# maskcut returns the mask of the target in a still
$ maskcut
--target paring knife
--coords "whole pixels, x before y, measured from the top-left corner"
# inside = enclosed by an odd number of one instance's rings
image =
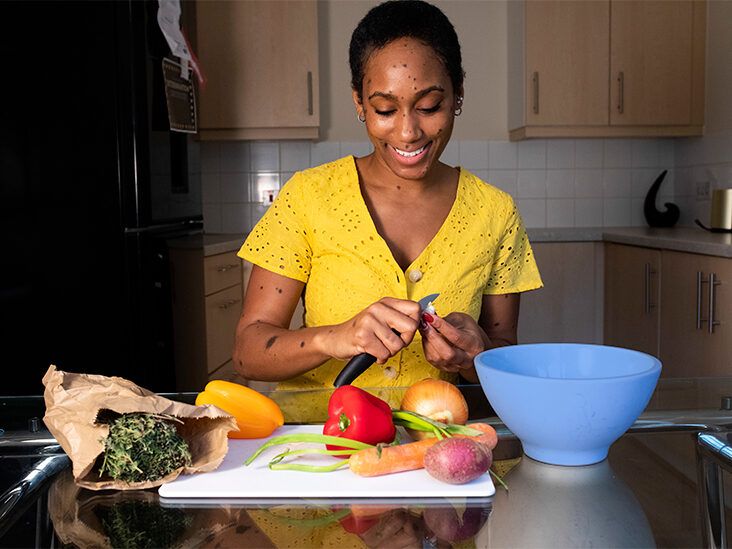
[[[376,360],[374,356],[367,353],[361,353],[351,358],[341,372],[339,373],[334,382],[334,387],[338,387],[351,384],[354,380],[366,371]],[[420,310],[420,316],[431,303],[439,297],[439,293],[435,293],[426,296],[419,300]],[[398,331],[391,329],[398,335],[400,335]]]

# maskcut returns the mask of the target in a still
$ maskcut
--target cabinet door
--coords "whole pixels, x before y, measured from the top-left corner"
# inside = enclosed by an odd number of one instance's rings
[[[668,377],[686,377],[729,376],[732,372],[732,260],[679,252],[664,251],[662,262],[663,277],[661,323],[661,357],[663,364],[663,376]],[[713,320],[717,322],[710,334],[709,323],[710,307],[713,311]],[[710,296],[709,274],[714,273],[715,285]]]
[[[257,139],[297,137],[316,138],[319,123],[318,88],[317,4],[313,1],[292,1],[247,0],[243,1],[196,1],[196,30],[198,55],[207,77],[206,85],[199,95],[201,139]]]
[[[659,357],[659,291],[660,251],[651,249],[610,243],[606,245],[605,268],[605,344],[638,350]]]
[[[611,54],[610,69],[611,97],[610,120],[612,125],[689,125],[695,122],[693,118],[692,98],[697,94],[695,74],[699,68],[693,65],[703,61],[696,53],[699,39],[704,40],[703,33],[695,32],[695,21],[699,25],[699,8],[704,6],[703,2],[693,1],[640,0],[636,1],[612,1],[611,6]]]
[[[526,123],[532,125],[608,125],[608,85],[607,87],[609,51],[609,1],[562,1],[553,0],[537,2],[532,1],[526,2]]]

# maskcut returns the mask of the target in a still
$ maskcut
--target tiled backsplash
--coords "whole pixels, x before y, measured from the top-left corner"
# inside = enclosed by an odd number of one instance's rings
[[[659,204],[674,199],[674,141],[670,139],[559,139],[555,140],[529,140],[516,143],[500,141],[452,141],[441,157],[444,162],[466,168],[484,180],[510,193],[515,198],[527,227],[633,226],[643,225],[643,199],[656,176],[664,169],[670,170],[661,188]],[[361,157],[372,150],[370,142],[343,142],[273,141],[269,142],[206,142],[202,144],[201,159],[205,231],[212,233],[247,233],[265,211],[267,203],[294,172],[351,154]]]

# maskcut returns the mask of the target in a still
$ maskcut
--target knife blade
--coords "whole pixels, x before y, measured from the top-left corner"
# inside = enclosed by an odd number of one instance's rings
[[[351,358],[335,379],[334,383],[334,387],[338,387],[351,384],[354,380],[366,371],[376,360],[374,356],[368,353],[361,353]],[[417,302],[420,306],[420,316],[431,303],[439,297],[440,293],[435,293],[425,296]],[[392,328],[392,330],[395,334],[400,335],[400,333]]]

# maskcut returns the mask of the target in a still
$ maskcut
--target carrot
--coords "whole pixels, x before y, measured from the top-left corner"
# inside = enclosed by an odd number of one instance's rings
[[[439,438],[430,438],[414,442],[392,446],[387,446],[363,449],[351,455],[348,461],[350,470],[356,474],[367,477],[420,469],[424,467],[424,457],[428,449],[438,442]],[[470,438],[485,445],[492,450],[497,444],[497,433],[493,427],[484,423],[472,423],[467,426],[481,431],[485,434],[477,436],[453,435],[457,438]]]

